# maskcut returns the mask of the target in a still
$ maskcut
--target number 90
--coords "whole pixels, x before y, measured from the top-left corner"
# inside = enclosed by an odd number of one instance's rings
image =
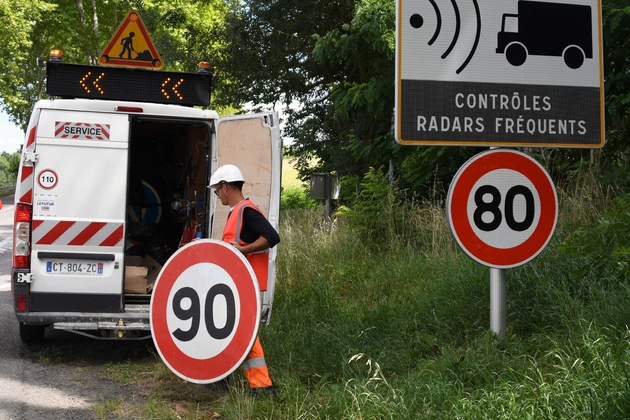
[[[205,323],[208,334],[213,338],[217,340],[225,339],[231,334],[234,329],[236,318],[236,307],[233,291],[225,284],[216,284],[210,288],[206,298],[204,311],[205,317]],[[183,321],[191,319],[192,323],[188,330],[183,330],[179,328],[172,333],[178,340],[185,342],[192,340],[198,333],[200,322],[200,299],[195,289],[188,287],[183,287],[175,293],[172,303],[173,312],[177,318]],[[215,298],[220,295],[224,296],[226,303],[227,316],[225,324],[222,328],[218,328],[215,323],[213,309]],[[181,306],[184,299],[190,299],[190,306],[187,310]]]

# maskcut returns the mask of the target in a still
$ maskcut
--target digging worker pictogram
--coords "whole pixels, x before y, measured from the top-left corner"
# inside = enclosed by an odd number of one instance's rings
[[[124,47],[119,55],[121,59],[126,52],[127,54],[127,59],[132,59],[132,51],[137,53],[133,47],[133,38],[135,35],[134,31],[130,32],[128,37],[122,38],[120,44]]]

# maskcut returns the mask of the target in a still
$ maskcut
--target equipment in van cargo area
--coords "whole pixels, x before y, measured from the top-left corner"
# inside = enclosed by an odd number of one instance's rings
[[[209,175],[210,131],[212,126],[182,122],[167,122],[139,117],[133,117],[130,124],[128,192],[127,197],[127,240],[134,245],[126,250],[133,255],[148,255],[162,264],[182,245],[189,242],[197,231],[203,232],[206,228],[208,194],[207,181]]]
[[[143,294],[150,293],[161,269],[162,265],[149,256],[142,257],[138,256],[127,256],[125,259],[125,267],[124,290],[125,294]]]

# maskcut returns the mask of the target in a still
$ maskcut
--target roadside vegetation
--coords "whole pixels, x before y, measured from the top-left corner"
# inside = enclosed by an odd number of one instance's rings
[[[475,147],[405,147],[393,141],[392,110],[395,106],[395,3],[390,0],[361,0],[326,2],[311,0],[262,2],[258,0],[177,2],[161,0],[64,1],[58,0],[6,0],[0,3],[0,69],[0,106],[25,132],[35,101],[45,97],[45,71],[35,59],[46,59],[51,48],[61,48],[67,63],[93,64],[129,9],[138,9],[169,71],[196,71],[199,60],[209,61],[216,76],[210,106],[225,115],[249,109],[283,111],[282,135],[293,140],[288,150],[292,170],[284,176],[275,304],[270,326],[260,329],[267,361],[278,392],[275,399],[250,400],[240,371],[232,375],[229,389],[188,384],[171,373],[156,354],[140,362],[109,362],[101,371],[108,379],[137,389],[124,398],[102,400],[95,408],[98,418],[199,419],[447,419],[630,418],[629,336],[630,211],[629,152],[630,138],[630,11],[627,0],[603,0],[601,4],[606,146],[602,149],[531,149],[526,151],[546,167],[558,190],[561,211],[556,233],[544,251],[531,262],[507,272],[507,339],[498,342],[489,331],[489,270],[468,258],[456,246],[445,221],[444,200],[450,182],[460,166],[480,149]],[[330,223],[325,223],[323,203],[311,199],[306,183],[313,172],[335,172],[341,180],[341,196]],[[393,167],[393,184],[384,168]],[[4,185],[0,157],[0,186]]]
[[[20,159],[21,152],[19,150],[13,153],[3,152],[0,155],[0,188],[10,186],[15,186]]]
[[[557,231],[547,248],[531,262],[507,271],[507,338],[499,342],[489,330],[489,270],[468,258],[456,245],[448,229],[442,201],[411,201],[387,183],[386,173],[374,169],[356,188],[355,200],[338,210],[330,225],[324,222],[323,207],[282,208],[276,296],[271,324],[260,331],[277,394],[275,399],[250,399],[239,369],[230,378],[230,388],[194,385],[179,379],[166,368],[157,355],[143,364],[111,363],[102,370],[111,380],[134,384],[145,391],[131,399],[99,402],[96,411],[100,418],[203,419],[439,419],[450,418],[485,419],[592,418],[621,419],[630,417],[630,330],[630,286],[628,278],[629,199],[609,200],[597,174],[586,164],[569,183],[557,186],[561,209]]]

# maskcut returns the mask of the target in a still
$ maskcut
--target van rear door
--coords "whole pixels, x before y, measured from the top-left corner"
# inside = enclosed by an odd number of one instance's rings
[[[114,313],[123,311],[124,250],[128,154],[128,115],[49,109],[43,109],[39,120],[35,150],[37,157],[34,170],[32,247],[31,270],[34,276],[31,286],[31,312],[69,312]]]
[[[217,130],[217,142],[211,173],[221,166],[227,164],[233,164],[239,167],[246,181],[243,190],[244,195],[255,203],[277,231],[278,231],[282,166],[282,141],[280,137],[278,113],[263,113],[229,117],[220,119]],[[269,253],[269,272],[267,290],[262,293],[262,311],[261,322],[269,324],[275,286],[275,261],[278,247],[273,247]],[[212,238],[221,239],[229,209],[216,200],[216,196],[212,195],[213,200],[211,214],[214,214],[212,225]]]

